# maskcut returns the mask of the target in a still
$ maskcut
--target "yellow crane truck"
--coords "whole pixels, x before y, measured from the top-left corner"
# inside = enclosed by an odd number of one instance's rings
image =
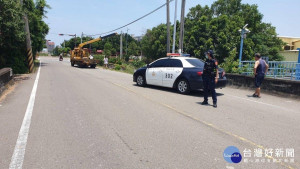
[[[90,55],[89,51],[87,48],[83,48],[83,46],[99,41],[112,36],[117,35],[117,33],[112,33],[114,34],[105,35],[107,36],[97,38],[80,44],[79,43],[78,47],[73,50],[70,51],[71,59],[70,57],[71,66],[77,65],[80,67],[86,67],[90,66],[91,68],[95,68],[97,64],[97,60],[94,59],[89,57]]]

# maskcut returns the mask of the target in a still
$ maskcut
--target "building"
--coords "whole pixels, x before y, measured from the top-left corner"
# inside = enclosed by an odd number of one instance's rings
[[[284,51],[279,52],[280,55],[284,56],[284,60],[287,61],[298,61],[299,50],[296,49],[300,48],[300,37],[294,37],[282,36],[278,36],[282,41],[286,43],[285,47],[284,45],[283,47]]]
[[[283,42],[288,43],[284,46],[284,50],[297,50],[297,48],[300,48],[300,37],[292,37],[282,36],[278,36],[278,38],[280,38]]]
[[[132,36],[136,41],[140,42],[144,36],[145,35],[137,36],[132,35]]]
[[[55,43],[54,42],[46,41],[46,43],[47,49],[49,53],[52,53],[55,47]]]

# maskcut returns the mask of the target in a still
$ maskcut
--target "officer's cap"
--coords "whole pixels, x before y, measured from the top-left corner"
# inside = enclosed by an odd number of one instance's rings
[[[214,54],[213,50],[209,50],[204,54],[210,54],[211,57],[214,58],[213,54],[214,56]]]

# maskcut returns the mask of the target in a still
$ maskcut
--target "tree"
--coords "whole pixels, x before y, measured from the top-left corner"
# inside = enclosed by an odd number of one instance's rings
[[[263,23],[262,21],[263,15],[258,10],[257,5],[242,4],[240,0],[218,0],[212,4],[210,8],[208,6],[202,7],[199,5],[191,9],[187,16],[186,25],[186,32],[185,41],[187,52],[203,58],[204,56],[204,52],[212,48],[216,53],[216,58],[221,62],[223,62],[225,58],[229,57],[232,50],[237,49],[239,52],[240,44],[240,34],[238,30],[242,28],[247,22],[250,32],[244,42],[243,54],[243,60],[252,60],[255,52],[260,52],[264,56],[269,56],[270,60],[280,60],[283,58],[277,53],[281,50],[283,43],[277,36],[275,29],[271,24]],[[238,59],[238,53],[236,53],[235,60]]]
[[[166,33],[167,27],[165,24],[161,24],[156,27],[152,28],[152,30],[147,30],[147,32],[143,38],[141,42],[142,49],[143,53],[148,60],[149,62],[156,59],[167,56],[166,55],[166,41],[167,37]],[[172,27],[171,30],[172,32]]]
[[[49,27],[48,26],[43,20],[46,16],[45,16],[47,12],[46,10],[47,8],[51,9],[50,8],[49,4],[48,6],[45,0],[37,0],[35,4],[32,0],[30,1],[24,1],[25,12],[28,14],[30,33],[31,33],[32,49],[33,55],[35,60],[35,54],[38,52],[42,51],[43,47],[43,44],[45,44],[45,38],[49,31]]]
[[[28,15],[31,37],[33,54],[42,50],[45,42],[45,37],[49,30],[48,25],[42,20],[45,16],[46,13],[45,8],[49,7],[44,0],[39,0],[35,1],[36,3],[32,0],[25,0],[23,6],[21,6],[20,1],[0,0],[0,52],[0,68],[7,67],[12,67],[14,73],[23,73],[28,71],[25,37],[23,16],[25,12]]]
[[[135,41],[133,41],[129,43],[128,48],[128,55],[130,56],[134,55],[132,56],[136,56],[139,55],[140,51],[140,48]]]
[[[0,0],[0,36],[0,68],[7,67],[12,67],[14,73],[22,73],[28,71],[27,67],[25,43],[24,23],[23,20],[23,12],[19,2],[18,1],[4,0]]]
[[[111,56],[112,52],[112,48],[113,48],[111,43],[110,42],[106,42],[104,46],[104,52],[105,56]]]
[[[259,52],[264,56],[268,56],[270,60],[282,60],[282,56],[280,56],[278,52],[282,49],[283,43],[277,36],[275,28],[270,24],[262,22],[263,15],[258,10],[258,5],[241,4],[241,0],[216,0],[210,7],[198,5],[190,9],[185,20],[184,52],[203,59],[205,58],[205,52],[210,49],[215,50],[215,56],[220,63],[224,62],[225,58],[231,57],[228,60],[238,61],[238,52],[240,48],[241,35],[239,31],[247,22],[250,32],[244,42],[244,46],[242,55],[244,60],[252,60],[254,53]],[[151,60],[166,56],[166,24],[161,24],[147,31],[141,42],[141,47],[144,55]],[[178,46],[178,39],[176,39],[176,46]],[[177,28],[177,38],[179,29]]]

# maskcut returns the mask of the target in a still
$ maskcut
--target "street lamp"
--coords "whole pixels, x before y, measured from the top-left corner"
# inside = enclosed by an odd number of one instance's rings
[[[241,63],[242,59],[242,54],[243,46],[243,42],[246,37],[246,34],[251,32],[246,28],[248,25],[247,23],[243,28],[238,31],[241,32],[241,42],[240,46],[239,61],[239,67],[242,67]]]
[[[74,49],[76,46],[76,34],[59,34],[59,36],[63,36],[66,35],[75,37],[75,44]]]

